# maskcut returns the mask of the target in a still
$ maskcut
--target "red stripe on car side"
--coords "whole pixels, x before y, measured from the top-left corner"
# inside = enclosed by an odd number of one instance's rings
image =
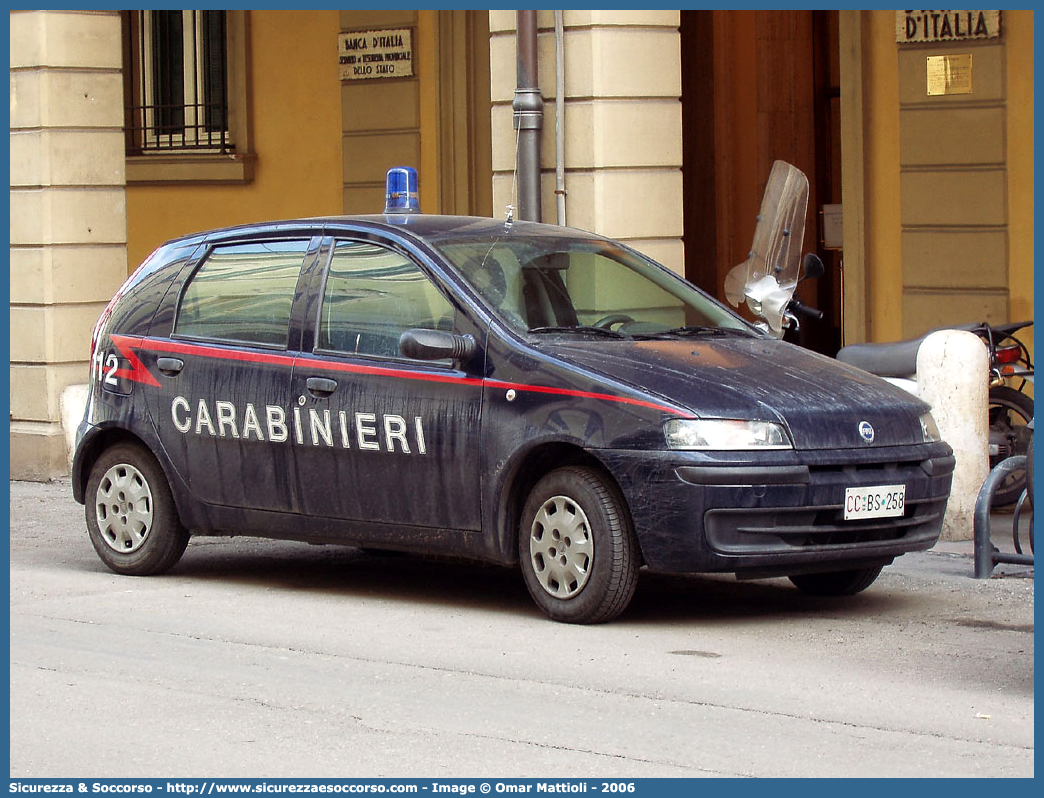
[[[490,387],[559,395],[607,401],[644,407],[685,417],[692,417],[689,412],[676,407],[633,398],[600,393],[558,388],[512,383],[495,380],[487,380],[486,385]]]
[[[137,342],[135,348],[158,352],[181,354],[193,354],[218,359],[278,365],[292,366],[295,360],[293,356],[282,354],[233,350],[191,343],[167,340],[146,338],[132,339]]]
[[[114,374],[118,377],[156,387],[160,387],[160,383],[152,375],[133,350],[135,348],[142,348],[140,344],[142,339],[118,335],[110,335],[111,340],[123,357],[131,363],[131,369],[120,369]]]
[[[166,353],[198,355],[217,359],[290,366],[296,362],[316,370],[353,373],[441,383],[450,383],[466,385],[484,385],[494,388],[598,400],[643,407],[685,417],[691,417],[690,413],[677,407],[629,397],[568,389],[492,380],[425,373],[421,374],[413,371],[322,360],[304,356],[298,357],[282,354],[230,350],[206,345],[167,340],[115,335],[110,335],[114,343],[134,366],[133,370],[119,372],[121,377],[158,387],[160,386],[130,348]]]
[[[356,373],[416,380],[428,382],[447,383],[454,383],[466,385],[483,385],[483,380],[479,378],[455,377],[457,376],[425,373],[423,374],[412,371],[337,362],[314,359],[303,355],[298,361],[318,370]]]

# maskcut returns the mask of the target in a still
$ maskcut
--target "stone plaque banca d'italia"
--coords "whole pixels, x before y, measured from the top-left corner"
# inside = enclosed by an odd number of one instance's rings
[[[364,79],[409,77],[413,75],[413,59],[411,29],[402,29],[359,31],[339,34],[339,78],[343,81]]]

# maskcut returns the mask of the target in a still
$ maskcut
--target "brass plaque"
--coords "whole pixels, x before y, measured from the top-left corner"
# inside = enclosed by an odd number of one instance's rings
[[[972,93],[972,54],[965,54],[934,56],[927,57],[927,94],[931,96]]]

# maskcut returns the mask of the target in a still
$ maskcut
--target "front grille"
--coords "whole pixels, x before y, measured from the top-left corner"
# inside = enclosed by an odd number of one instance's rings
[[[947,497],[907,500],[905,516],[899,517],[843,521],[843,506],[835,505],[729,509],[709,510],[705,517],[706,536],[710,547],[721,553],[738,554],[830,551],[840,548],[849,549],[870,548],[885,543],[901,542],[910,545],[933,540],[938,534]]]

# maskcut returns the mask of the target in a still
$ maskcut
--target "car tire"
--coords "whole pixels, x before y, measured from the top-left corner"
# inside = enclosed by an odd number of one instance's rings
[[[1012,455],[1025,455],[1028,442],[1026,434],[1028,430],[1020,429],[1034,417],[1034,400],[1027,395],[1008,386],[998,386],[989,390],[989,432],[991,443],[1002,442],[1001,453],[990,457],[989,466],[991,470],[1000,462]],[[1012,506],[1017,502],[1026,486],[1026,472],[1021,468],[1010,474],[994,493],[992,506],[996,508]]]
[[[616,487],[598,472],[588,467],[564,467],[551,472],[542,478],[531,491],[523,509],[519,534],[519,555],[525,583],[535,603],[553,620],[582,624],[601,623],[617,617],[628,605],[635,591],[639,562],[639,551],[626,503]]]
[[[85,498],[85,514],[90,539],[100,559],[113,571],[119,574],[141,576],[162,573],[171,567],[182,557],[190,535],[180,522],[169,486],[161,467],[153,455],[140,445],[122,442],[106,450],[93,465],[89,476]]]
[[[817,596],[844,596],[853,595],[867,589],[877,578],[881,572],[883,566],[843,571],[794,575],[789,577],[790,581],[804,593]]]

